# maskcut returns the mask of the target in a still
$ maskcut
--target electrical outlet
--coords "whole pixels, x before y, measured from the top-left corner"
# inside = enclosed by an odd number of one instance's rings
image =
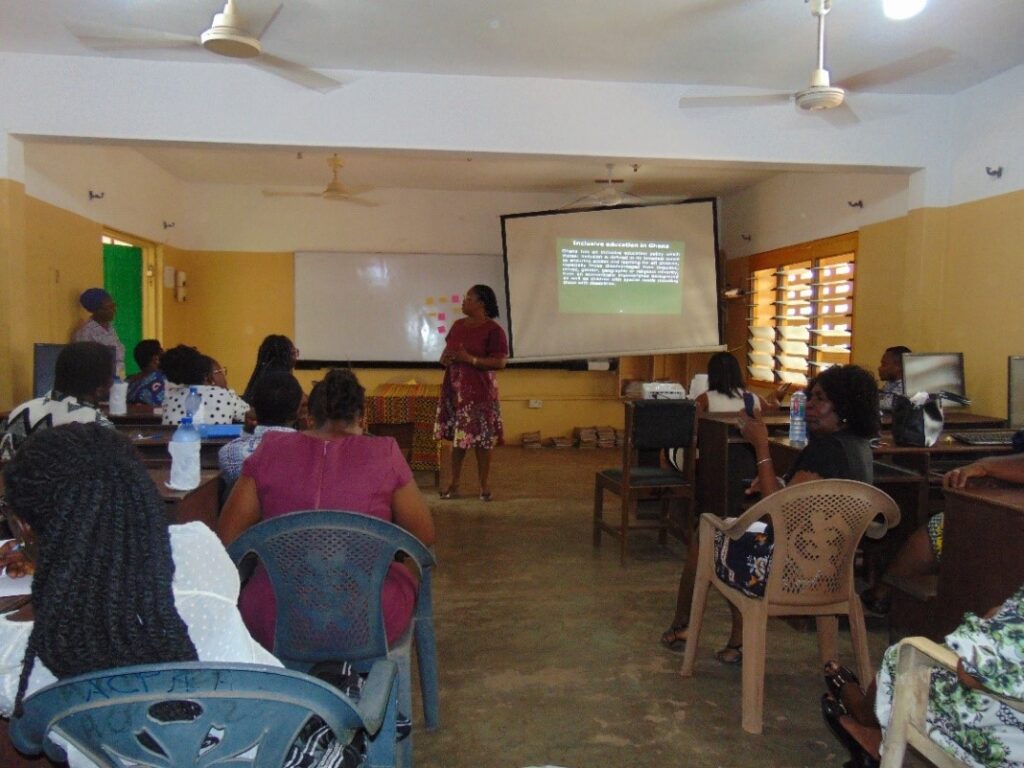
[[[542,408],[543,401],[539,399],[530,399],[528,403],[528,407],[532,409],[538,409]]]

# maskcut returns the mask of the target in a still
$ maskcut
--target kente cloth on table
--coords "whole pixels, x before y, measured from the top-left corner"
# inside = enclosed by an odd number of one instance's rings
[[[439,443],[432,437],[440,390],[440,385],[387,383],[378,386],[372,395],[365,397],[365,420],[367,424],[382,423],[389,424],[414,423],[411,469],[437,472],[440,466]]]

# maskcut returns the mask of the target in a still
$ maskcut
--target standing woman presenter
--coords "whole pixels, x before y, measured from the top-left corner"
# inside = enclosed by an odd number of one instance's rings
[[[499,314],[495,292],[487,285],[475,285],[465,293],[461,309],[465,316],[454,323],[446,338],[446,347],[439,360],[446,369],[436,417],[435,438],[453,441],[453,448],[450,484],[440,495],[442,499],[457,498],[462,468],[467,450],[474,449],[477,459],[481,501],[491,501],[489,475],[492,450],[501,438],[503,428],[495,373],[507,366],[508,344],[504,331],[494,320]]]

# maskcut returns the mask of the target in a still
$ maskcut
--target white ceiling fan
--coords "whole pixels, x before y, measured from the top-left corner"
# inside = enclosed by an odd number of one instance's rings
[[[350,203],[367,207],[374,207],[378,204],[358,196],[372,189],[369,187],[350,188],[342,184],[339,178],[339,172],[344,164],[337,154],[333,154],[326,162],[331,170],[331,179],[323,190],[314,192],[298,192],[283,190],[263,189],[262,194],[267,197],[319,197],[326,200]]]
[[[710,96],[682,96],[678,105],[683,109],[709,107],[745,107],[771,105],[792,101],[802,110],[822,115],[836,124],[860,122],[845,99],[850,91],[863,91],[899,80],[936,67],[951,60],[953,53],[947,49],[933,48],[842,80],[834,84],[825,63],[825,18],[832,8],[833,0],[804,0],[810,7],[811,13],[817,20],[817,60],[808,86],[794,93],[784,92]]]
[[[67,22],[68,29],[87,47],[104,52],[138,50],[182,49],[200,47],[216,55],[238,59],[302,86],[324,93],[339,87],[342,83],[302,65],[270,54],[263,50],[261,40],[284,6],[278,4],[259,33],[253,33],[236,0],[227,0],[222,11],[214,16],[210,27],[197,36],[143,28],[101,24],[79,20]]]
[[[560,208],[562,209],[571,208],[600,207],[608,207],[626,204],[645,204],[650,201],[621,189],[625,179],[620,178],[613,178],[614,165],[610,162],[605,165],[607,172],[607,177],[603,179],[594,179],[595,184],[601,185],[601,189],[578,198]]]

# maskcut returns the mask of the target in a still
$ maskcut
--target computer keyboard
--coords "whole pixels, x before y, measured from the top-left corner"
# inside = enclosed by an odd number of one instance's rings
[[[1008,430],[982,430],[952,433],[952,437],[958,441],[969,445],[982,446],[998,446],[1011,445],[1015,431],[1007,429]]]

